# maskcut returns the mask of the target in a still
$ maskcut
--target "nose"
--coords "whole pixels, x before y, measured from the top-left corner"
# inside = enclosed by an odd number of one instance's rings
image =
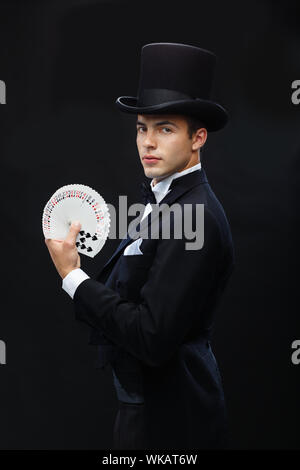
[[[144,137],[144,141],[143,143],[146,148],[150,148],[148,147],[155,148],[156,146],[156,141],[154,136],[154,132],[151,132],[148,130]]]

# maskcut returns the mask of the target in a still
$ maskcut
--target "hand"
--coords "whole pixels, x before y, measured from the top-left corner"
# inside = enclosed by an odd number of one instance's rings
[[[77,235],[81,229],[81,225],[80,222],[73,222],[70,227],[69,232],[67,236],[64,240],[46,239],[45,240],[46,245],[48,249],[53,262],[58,272],[62,279],[67,276],[68,273],[73,270],[80,267],[80,257],[75,244]]]

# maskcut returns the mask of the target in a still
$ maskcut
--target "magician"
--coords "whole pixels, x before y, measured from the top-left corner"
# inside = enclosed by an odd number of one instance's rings
[[[53,263],[62,279],[62,287],[73,300],[76,319],[87,323],[91,328],[90,344],[97,344],[100,367],[111,366],[118,405],[118,409],[112,432],[114,449],[228,449],[229,436],[226,405],[220,371],[211,347],[211,337],[216,307],[231,275],[235,262],[234,249],[229,224],[222,205],[211,188],[200,159],[202,149],[209,133],[222,129],[228,121],[228,113],[222,106],[210,99],[216,61],[215,53],[190,45],[164,42],[147,44],[142,47],[138,97],[120,96],[115,103],[122,112],[136,114],[136,144],[146,179],[142,185],[145,207],[142,220],[149,218],[154,205],[190,204],[194,211],[198,203],[204,205],[204,242],[201,249],[187,250],[185,238],[154,239],[138,237],[135,241],[128,234],[94,280],[80,268],[80,259],[75,242],[81,228],[80,221],[72,223],[67,237],[62,241],[45,239]]]

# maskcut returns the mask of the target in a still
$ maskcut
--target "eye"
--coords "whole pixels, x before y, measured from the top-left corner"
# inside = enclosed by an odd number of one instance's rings
[[[137,128],[137,129],[138,134],[141,130],[143,132],[145,129],[145,127],[140,126],[142,127]]]
[[[167,127],[163,127],[162,130],[166,130],[167,132],[164,133],[170,133],[173,131],[171,129]]]

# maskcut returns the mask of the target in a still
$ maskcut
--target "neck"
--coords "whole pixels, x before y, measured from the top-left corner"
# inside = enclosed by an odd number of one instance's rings
[[[200,163],[200,157],[198,151],[195,156],[193,154],[190,160],[187,165],[180,169],[173,171],[173,173],[168,174],[161,177],[154,178],[153,181],[152,185],[154,186],[159,182],[177,172],[179,173],[191,167],[196,165],[196,164]]]

